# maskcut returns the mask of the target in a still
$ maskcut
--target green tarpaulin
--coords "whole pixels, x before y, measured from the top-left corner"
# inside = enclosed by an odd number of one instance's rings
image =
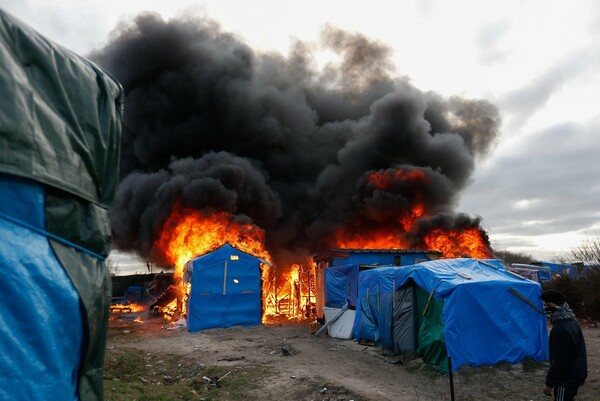
[[[0,173],[31,180],[44,186],[45,192],[46,231],[62,240],[50,240],[56,256],[66,271],[78,293],[84,310],[84,338],[82,363],[78,385],[80,400],[102,400],[102,374],[110,298],[110,279],[102,258],[108,255],[110,248],[110,233],[108,212],[114,197],[118,181],[118,168],[124,93],[121,86],[114,78],[90,61],[51,42],[18,20],[0,10],[0,161]]]

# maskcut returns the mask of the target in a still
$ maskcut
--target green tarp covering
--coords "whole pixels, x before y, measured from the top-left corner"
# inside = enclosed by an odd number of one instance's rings
[[[13,17],[0,10],[0,150],[0,173],[32,180],[45,186],[46,231],[67,241],[50,241],[56,255],[77,290],[84,310],[84,342],[78,389],[80,400],[103,400],[102,375],[110,298],[110,279],[102,258],[108,255],[110,248],[110,233],[108,213],[116,191],[118,180],[120,141],[124,93],[121,86],[114,78],[90,61],[53,43]],[[70,246],[68,241],[90,252]]]
[[[447,353],[444,338],[444,327],[442,314],[444,302],[431,296],[428,292],[416,286],[417,309],[418,315],[418,341],[416,353],[423,358],[425,362],[443,373],[448,373],[449,369]]]

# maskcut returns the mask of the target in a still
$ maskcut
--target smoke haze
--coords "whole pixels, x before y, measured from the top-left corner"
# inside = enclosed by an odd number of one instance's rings
[[[120,183],[112,216],[113,239],[116,247],[146,256],[153,255],[153,241],[176,201],[189,208],[223,210],[265,229],[267,247],[275,259],[320,251],[331,246],[338,230],[394,229],[419,247],[423,227],[480,227],[480,219],[453,212],[460,191],[468,184],[477,160],[491,149],[501,121],[495,106],[481,99],[447,98],[415,88],[407,77],[397,76],[389,47],[362,35],[327,26],[323,28],[320,43],[294,42],[288,55],[257,53],[237,37],[222,31],[217,23],[208,19],[174,19],[167,21],[154,14],[143,14],[116,29],[108,45],[91,56],[122,83],[126,92]],[[407,214],[418,200],[429,212],[407,233],[398,224],[398,217]],[[316,51],[332,51],[338,58],[317,69]],[[418,171],[424,180],[407,180],[394,173]],[[371,178],[375,173],[387,177],[385,186],[372,184]]]

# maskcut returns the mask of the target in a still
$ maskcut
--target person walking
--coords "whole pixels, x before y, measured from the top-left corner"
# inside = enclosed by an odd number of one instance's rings
[[[581,328],[577,321],[564,296],[561,292],[554,290],[547,290],[542,293],[542,297],[546,311],[551,313],[550,318],[552,326],[549,337],[549,348],[550,366],[547,373],[542,393],[550,397],[553,393],[555,401],[572,401],[577,394],[579,387],[583,385],[587,377],[587,361],[586,346]]]

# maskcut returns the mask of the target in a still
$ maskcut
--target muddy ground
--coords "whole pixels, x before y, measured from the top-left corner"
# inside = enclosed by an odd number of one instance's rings
[[[330,338],[325,334],[318,337],[311,334],[309,323],[285,323],[246,328],[213,329],[191,334],[184,328],[174,329],[161,318],[143,317],[143,322],[135,322],[126,318],[111,320],[108,347],[110,351],[129,349],[141,350],[149,354],[158,353],[178,356],[190,366],[218,366],[226,368],[229,378],[253,368],[269,367],[270,374],[259,381],[257,388],[248,391],[248,400],[324,400],[331,401],[408,400],[431,401],[450,400],[449,376],[436,372],[418,359],[402,365],[376,347],[361,345],[353,341]],[[541,394],[547,363],[526,362],[518,365],[503,364],[493,367],[462,367],[454,376],[455,400],[551,400]],[[600,401],[600,328],[584,328],[588,354],[589,373],[586,385],[581,388],[577,400],[582,401]]]

